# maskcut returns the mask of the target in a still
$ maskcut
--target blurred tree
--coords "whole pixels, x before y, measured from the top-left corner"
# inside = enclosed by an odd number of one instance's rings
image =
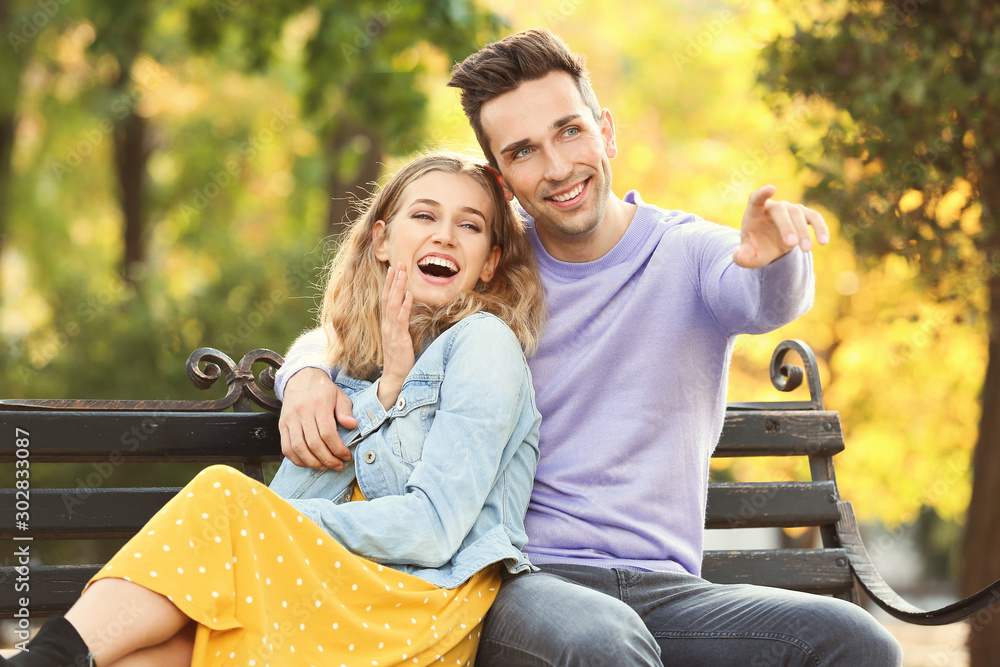
[[[431,72],[448,70],[452,64],[497,35],[502,23],[497,15],[478,6],[476,0],[433,0],[376,2],[372,0],[273,3],[268,5],[231,3],[221,0],[191,6],[190,35],[195,44],[207,49],[218,49],[221,44],[235,44],[246,56],[248,68],[260,68],[272,61],[286,36],[281,29],[289,16],[297,16],[305,44],[305,56],[300,74],[304,114],[316,123],[327,166],[326,187],[332,201],[327,216],[329,234],[339,233],[351,206],[351,196],[365,198],[387,156],[408,153],[419,147],[426,134],[427,93],[421,88],[421,78]]]
[[[122,245],[121,274],[127,282],[133,282],[146,258],[148,238],[148,163],[152,151],[149,122],[137,109],[140,98],[133,89],[138,85],[133,76],[137,62],[147,48],[156,3],[96,0],[77,7],[77,11],[94,25],[96,38],[91,46],[92,51],[104,60],[101,70],[103,82],[107,84],[106,94],[98,96],[98,102],[113,120],[114,168],[118,183],[118,194],[122,217]]]
[[[814,181],[808,192],[850,223],[841,227],[860,253],[875,259],[898,253],[912,262],[931,294],[941,301],[968,300],[966,311],[975,311],[980,291],[987,294],[988,362],[981,394],[981,414],[974,461],[972,498],[965,525],[963,588],[969,594],[996,579],[1000,569],[1000,415],[1000,276],[997,271],[1000,246],[1000,166],[996,150],[1000,139],[1000,7],[988,0],[959,3],[926,3],[922,0],[850,1],[842,3],[787,6],[798,19],[794,36],[776,41],[766,50],[767,68],[761,77],[776,92],[772,100],[779,112],[789,113],[811,98],[820,97],[833,105],[812,116],[827,129],[818,143],[796,145],[797,156]],[[970,656],[972,666],[993,664],[1000,653],[1000,633],[970,632]]]
[[[21,87],[20,79],[25,66],[30,59],[34,46],[34,39],[40,29],[39,22],[43,27],[50,17],[44,11],[38,12],[38,18],[32,16],[30,4],[25,1],[15,2],[0,0],[0,34],[6,37],[7,44],[0,49],[0,262],[2,259],[8,230],[10,206],[10,184],[12,169],[11,163],[17,123],[17,113]],[[2,265],[0,266],[0,303],[3,295]]]

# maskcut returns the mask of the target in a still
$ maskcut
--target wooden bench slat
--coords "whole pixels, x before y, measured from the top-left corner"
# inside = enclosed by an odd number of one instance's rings
[[[51,489],[31,490],[30,500],[31,504],[30,534],[33,539],[97,539],[132,536],[168,501],[178,492],[180,488],[142,488],[82,489]],[[11,539],[16,535],[25,535],[24,531],[15,530],[15,490],[3,489],[0,493],[0,539]]]
[[[822,594],[837,594],[850,590],[854,584],[845,549],[835,548],[818,549],[741,550],[737,551],[706,551],[703,558],[702,577],[716,583],[749,583]]]
[[[128,461],[186,461],[217,462],[281,460],[277,413],[193,413],[114,412],[0,411],[0,425],[15,427],[30,433],[30,462],[81,462],[106,461],[113,464]],[[16,460],[13,440],[5,440],[0,446],[0,463]]]
[[[20,608],[19,598],[24,597],[30,598],[30,608],[32,615],[45,615],[65,612],[79,597],[88,580],[103,566],[99,565],[58,565],[56,566],[31,566],[29,574],[30,591],[26,592],[17,592],[15,586],[18,575],[13,567],[0,567],[0,618],[11,618]]]
[[[726,414],[722,433],[713,457],[834,455],[844,450],[844,441],[839,414],[834,411],[805,411],[757,410],[751,411],[729,410]]]
[[[814,526],[834,524],[840,519],[836,486],[832,481],[818,482],[721,483],[713,483],[709,485],[706,521],[706,528],[786,527],[791,526]]]

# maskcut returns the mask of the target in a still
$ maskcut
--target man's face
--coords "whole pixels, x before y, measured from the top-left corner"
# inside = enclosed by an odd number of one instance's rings
[[[613,123],[609,112],[604,110],[599,124],[585,103],[572,76],[558,70],[536,80],[525,82],[516,89],[487,102],[482,106],[481,121],[507,187],[535,220],[540,239],[548,249],[559,248],[561,243],[579,243],[599,229],[611,192],[610,160],[616,154]]]

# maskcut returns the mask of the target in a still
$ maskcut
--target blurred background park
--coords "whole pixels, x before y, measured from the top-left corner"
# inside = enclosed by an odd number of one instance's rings
[[[333,2],[0,0],[0,398],[200,398],[183,369],[188,353],[201,346],[217,347],[235,359],[260,346],[281,352],[314,321],[318,283],[343,217],[384,171],[418,149],[445,148],[480,153],[453,91],[445,86],[451,64],[487,42],[527,27],[549,27],[586,57],[600,103],[614,113],[620,152],[614,163],[616,194],[636,188],[647,201],[737,227],[749,192],[773,182],[780,198],[806,202],[822,211],[833,229],[833,243],[815,253],[817,296],[812,312],[771,335],[740,338],[733,361],[729,400],[774,400],[766,366],[777,341],[800,337],[817,353],[827,407],[841,412],[848,449],[838,457],[838,484],[863,520],[887,577],[911,595],[953,597],[1000,577],[1000,485],[999,370],[1000,292],[997,222],[1000,200],[996,147],[1000,131],[1000,24],[993,2],[761,0],[623,2],[607,0],[346,0]],[[772,479],[803,479],[809,470],[766,462]],[[739,479],[752,471],[722,467],[714,474]],[[124,469],[113,485],[128,486]],[[978,512],[966,515],[974,493]]]

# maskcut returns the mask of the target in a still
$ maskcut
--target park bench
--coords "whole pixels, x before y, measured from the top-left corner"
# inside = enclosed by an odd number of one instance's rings
[[[863,544],[850,503],[839,498],[833,456],[845,448],[839,413],[825,409],[813,351],[800,341],[785,341],[776,348],[770,366],[771,381],[778,390],[790,391],[806,380],[810,395],[809,401],[779,401],[729,404],[715,457],[808,457],[811,482],[710,482],[706,528],[716,530],[761,527],[817,527],[821,544],[815,548],[708,551],[704,555],[703,577],[719,583],[752,583],[829,595],[860,603],[863,593],[894,617],[916,624],[935,625],[959,621],[1000,600],[1000,581],[963,600],[933,611],[920,610],[900,598],[879,576]],[[266,390],[273,388],[273,370],[282,364],[281,356],[266,350],[253,350],[237,364],[218,350],[200,348],[187,359],[188,374],[198,388],[206,389],[224,375],[229,390],[223,399],[194,401],[22,400],[0,401],[0,462],[11,465],[22,459],[35,463],[92,462],[95,470],[109,471],[124,461],[149,462],[184,461],[241,464],[247,474],[263,482],[263,463],[281,460],[278,421],[279,402]],[[29,552],[36,541],[116,538],[121,542],[135,533],[179,488],[110,488],[113,474],[107,475],[109,486],[91,485],[87,489],[43,488],[31,482],[28,495],[15,488],[0,489],[0,535],[7,546],[0,574],[0,618],[40,617],[66,611],[100,564],[31,562],[24,570],[11,554]],[[803,366],[784,363],[788,352],[796,352]],[[15,589],[19,580],[31,585],[26,593]],[[268,367],[255,377],[254,364]]]

